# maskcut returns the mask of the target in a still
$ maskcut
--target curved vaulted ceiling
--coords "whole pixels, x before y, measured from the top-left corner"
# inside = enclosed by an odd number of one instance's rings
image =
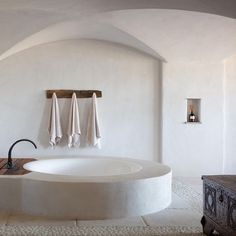
[[[138,10],[132,11],[115,12],[112,13],[112,21],[115,26],[130,33],[134,37],[138,38],[155,51],[156,51],[168,61],[217,61],[222,60],[236,53],[236,20],[220,16],[202,13],[176,10]],[[139,28],[143,25],[142,29]]]
[[[102,23],[95,20],[82,22],[70,21],[64,22],[49,26],[42,30],[30,36],[16,44],[0,56],[0,60],[1,60],[26,49],[42,44],[58,41],[74,39],[94,39],[112,42],[121,44],[135,48],[138,50],[148,54],[163,61],[167,61],[162,57],[158,53],[136,37],[132,36],[128,32],[114,26],[110,24]]]
[[[13,1],[5,0],[0,1],[0,9],[4,9],[25,10],[38,10],[50,12],[65,13],[80,15],[85,15],[92,14],[100,12],[115,11],[119,10],[136,9],[173,9],[193,11],[203,12],[235,18],[236,18],[236,4],[235,0],[171,0],[39,0],[11,0]]]
[[[8,1],[0,1],[0,28],[1,32],[0,43],[0,59],[3,59],[13,54],[34,46],[45,43],[61,40],[82,38],[97,39],[111,41],[131,46],[147,53],[160,59],[170,61],[190,61],[213,60],[221,60],[236,53],[236,8],[236,1],[232,0],[223,1],[219,0],[135,0],[95,0],[22,0]],[[189,11],[158,9],[150,9],[152,8],[163,8],[187,10]],[[191,11],[198,11],[207,12],[212,14],[200,13]],[[232,18],[214,15],[213,14],[225,15]],[[141,8],[151,8],[145,10]],[[135,10],[125,10],[127,9],[137,9]]]

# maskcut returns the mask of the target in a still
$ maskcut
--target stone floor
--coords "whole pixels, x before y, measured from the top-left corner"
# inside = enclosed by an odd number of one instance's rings
[[[55,220],[43,218],[27,216],[23,215],[0,215],[0,226],[67,226],[187,226],[200,227],[201,213],[201,209],[197,209],[197,207],[201,206],[201,201],[193,210],[194,202],[190,202],[189,199],[192,201],[193,198],[190,196],[188,200],[188,195],[192,195],[201,196],[197,199],[201,199],[202,191],[202,183],[200,178],[187,178],[179,177],[174,179],[174,181],[177,181],[183,185],[187,186],[186,190],[182,188],[182,194],[180,190],[175,189],[182,185],[177,184],[177,187],[173,187],[172,202],[170,206],[166,209],[160,212],[153,214],[137,217],[123,219],[105,220],[90,221],[76,220],[78,219],[70,220]],[[187,190],[191,192],[187,194]]]

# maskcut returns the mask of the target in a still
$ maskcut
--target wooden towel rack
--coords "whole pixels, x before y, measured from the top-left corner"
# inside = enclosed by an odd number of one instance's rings
[[[57,98],[71,98],[73,93],[76,93],[76,97],[79,98],[87,98],[92,97],[93,93],[96,93],[97,98],[98,97],[102,97],[102,91],[96,90],[46,90],[46,97],[48,98],[52,98],[53,93],[55,92],[57,96]]]

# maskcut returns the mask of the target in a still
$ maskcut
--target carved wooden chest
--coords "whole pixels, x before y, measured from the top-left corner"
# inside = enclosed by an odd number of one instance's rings
[[[224,236],[236,236],[236,175],[219,175],[215,176],[202,176],[203,182],[203,216],[201,221],[203,228],[204,233],[207,235],[211,235],[215,231]]]

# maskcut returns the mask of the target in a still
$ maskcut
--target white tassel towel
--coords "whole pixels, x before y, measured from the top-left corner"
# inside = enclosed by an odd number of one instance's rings
[[[49,127],[48,129],[50,138],[49,142],[52,147],[54,147],[58,144],[62,137],[62,131],[60,119],[60,114],[59,107],[56,94],[54,92],[52,96],[51,110],[49,123]]]
[[[93,146],[99,148],[101,148],[101,142],[100,144],[101,136],[99,124],[98,113],[97,104],[97,100],[96,93],[93,93],[92,100],[92,104],[89,116],[87,130],[87,141],[88,145]]]
[[[76,95],[77,94],[73,93],[72,98],[70,110],[69,116],[68,133],[67,131],[68,137],[68,147],[74,147],[79,145],[80,143],[80,137],[81,133],[80,126],[79,112],[77,100]]]

